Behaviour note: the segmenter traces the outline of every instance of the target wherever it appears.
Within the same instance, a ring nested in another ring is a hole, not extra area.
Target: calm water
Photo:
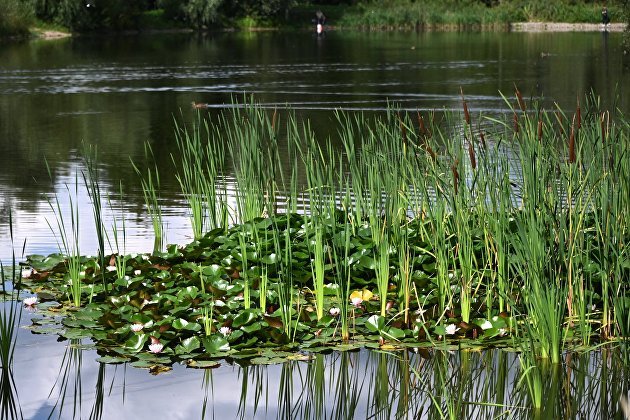
[[[512,96],[515,83],[524,95],[572,112],[577,98],[594,89],[605,106],[630,111],[630,72],[622,63],[619,34],[587,33],[583,34],[333,33],[318,39],[307,33],[255,33],[204,35],[161,35],[141,37],[84,38],[0,45],[0,261],[10,262],[12,254],[48,254],[59,250],[47,222],[56,223],[48,202],[56,194],[65,210],[68,192],[84,169],[79,157],[83,142],[98,146],[103,194],[110,197],[116,214],[125,214],[126,251],[150,252],[154,243],[137,178],[128,160],[143,162],[145,141],[151,144],[162,172],[164,208],[168,243],[184,243],[190,240],[190,225],[174,176],[170,153],[174,152],[173,120],[192,120],[191,101],[207,103],[215,113],[246,93],[271,109],[289,106],[324,136],[336,133],[332,109],[379,112],[391,103],[410,111],[461,107],[460,86],[464,91],[473,112],[502,113],[508,109],[499,92]],[[462,418],[529,417],[523,393],[516,388],[518,363],[510,353],[459,353],[434,357],[430,363],[419,356],[386,357],[366,352],[327,356],[310,363],[300,362],[269,368],[224,365],[208,374],[176,366],[173,372],[152,378],[145,370],[95,364],[96,352],[71,348],[49,336],[35,336],[22,329],[16,359],[16,393],[26,418],[91,417],[116,418],[200,418],[206,405],[206,417],[329,418],[348,417],[411,418],[427,416],[431,394],[442,388],[435,380],[447,380],[452,393],[462,392],[464,402],[485,400],[511,406],[501,409],[470,405]],[[613,361],[602,352],[571,359],[549,383],[549,408],[554,417],[608,418],[616,412],[617,396],[628,392],[628,379],[615,370]],[[81,252],[94,255],[97,248],[87,192],[79,188]],[[447,375],[397,377],[391,372],[433,369],[441,359]],[[324,386],[312,382],[319,372],[329,372]],[[330,372],[350,372],[344,383]],[[238,396],[245,386],[247,401],[240,406]],[[9,213],[13,221],[13,247],[9,236]],[[57,398],[64,386],[67,391],[64,402]],[[571,390],[571,397],[558,391],[564,387]],[[125,198],[119,200],[120,183]],[[72,415],[79,403],[80,415]]]
[[[332,109],[379,111],[391,103],[411,111],[461,107],[459,91],[462,87],[473,111],[501,112],[507,110],[499,91],[512,97],[515,83],[524,95],[574,111],[577,97],[594,89],[606,104],[630,111],[630,71],[622,65],[621,34],[591,33],[566,34],[480,33],[349,33],[330,33],[324,38],[314,38],[310,33],[253,33],[206,35],[162,35],[146,37],[85,38],[0,45],[0,254],[0,260],[7,262],[11,256],[8,229],[8,215],[11,210],[18,258],[26,241],[25,254],[47,254],[58,250],[45,220],[54,221],[47,201],[56,191],[63,202],[67,196],[65,185],[74,185],[75,176],[83,170],[78,156],[83,142],[98,146],[103,190],[126,215],[127,251],[150,251],[150,223],[144,210],[138,180],[128,160],[143,161],[145,141],[151,144],[162,169],[162,189],[168,226],[167,242],[184,243],[190,239],[188,222],[175,179],[170,154],[174,150],[173,119],[190,120],[193,116],[191,101],[210,103],[212,113],[247,93],[266,106],[282,108],[287,105],[312,122],[313,128],[324,136],[336,132]],[[83,250],[87,255],[97,252],[89,225],[93,216],[85,194],[79,191]],[[125,197],[121,204],[118,199],[121,181]]]

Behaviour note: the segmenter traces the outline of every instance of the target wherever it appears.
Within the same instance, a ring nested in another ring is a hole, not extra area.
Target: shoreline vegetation
[[[403,30],[436,31],[486,30],[503,31],[603,31],[601,5],[584,1],[562,1],[554,2],[513,0],[503,2],[488,0],[434,0],[419,2],[407,0],[355,1],[297,1],[275,0],[263,5],[248,0],[240,2],[210,1],[184,1],[158,0],[146,3],[115,0],[104,2],[96,0],[66,0],[54,2],[26,2],[7,0],[0,5],[0,37],[54,39],[75,34],[88,33],[194,31],[311,29],[317,9],[325,14],[325,28],[337,30]],[[623,31],[630,19],[627,0],[607,1],[611,22],[605,29],[616,32]]]

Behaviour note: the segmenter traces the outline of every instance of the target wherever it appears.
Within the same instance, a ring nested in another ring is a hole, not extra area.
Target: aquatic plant
[[[155,162],[153,168],[149,167],[146,170],[146,176],[142,171],[131,159],[131,163],[135,171],[140,178],[142,190],[147,212],[151,220],[154,236],[154,247],[153,252],[156,253],[162,250],[164,235],[164,224],[163,220],[159,194],[160,188],[160,177],[157,165]],[[154,162],[155,158],[151,145],[145,142],[144,149],[145,160]]]
[[[64,277],[65,283],[62,287],[67,297],[75,307],[81,307],[83,273],[82,268],[82,256],[80,250],[80,229],[78,195],[78,174],[75,174],[74,187],[74,193],[72,193],[68,185],[65,186],[67,192],[68,210],[70,217],[70,223],[67,227],[59,196],[55,195],[54,200],[49,200],[49,205],[54,214],[56,222],[55,227],[47,220],[48,225],[55,236],[60,250],[64,255],[64,264],[67,270]]]
[[[417,122],[393,108],[383,116],[337,114],[340,144],[328,139],[321,144],[306,123],[298,125],[294,114],[287,112],[286,139],[280,136],[279,117],[250,102],[208,122],[199,118],[189,127],[176,126],[182,156],[171,155],[184,196],[189,201],[195,233],[194,241],[182,246],[171,245],[152,255],[128,255],[123,278],[112,271],[102,273],[111,288],[110,299],[94,288],[94,300],[63,323],[87,331],[114,357],[142,366],[180,360],[199,366],[223,357],[257,358],[270,346],[281,351],[305,350],[314,352],[362,347],[393,349],[426,343],[447,346],[451,341],[476,340],[482,345],[531,347],[532,361],[543,357],[558,365],[565,349],[603,339],[625,340],[629,329],[625,279],[628,275],[627,225],[629,168],[627,162],[628,124],[622,116],[614,124],[590,102],[572,118],[525,104],[518,90],[505,118],[483,117],[476,121],[465,101],[464,115],[452,113],[442,117],[419,115]],[[28,285],[63,291],[67,268],[59,258],[32,257],[29,261],[39,273]],[[279,161],[277,149],[286,146],[290,151],[291,170]],[[229,138],[228,154],[219,151],[223,134]],[[148,343],[163,345],[160,353],[148,353]],[[97,271],[85,270],[86,283],[92,282]],[[522,377],[535,380],[535,368]],[[233,179],[226,171],[233,166],[237,169]],[[443,406],[443,414],[460,408]],[[523,371],[534,365],[524,359]],[[130,326],[143,324],[138,332]]]

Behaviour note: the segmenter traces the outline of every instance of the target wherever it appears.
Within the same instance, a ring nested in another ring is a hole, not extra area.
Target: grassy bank
[[[344,27],[383,28],[413,28],[425,26],[448,26],[458,28],[500,26],[515,22],[533,22],[600,23],[602,9],[600,3],[587,3],[563,1],[520,1],[502,2],[490,7],[479,1],[433,1],[385,0],[376,2],[361,2],[355,7],[345,8],[338,17],[337,24]],[[612,3],[608,8],[613,22],[622,20],[623,5]]]

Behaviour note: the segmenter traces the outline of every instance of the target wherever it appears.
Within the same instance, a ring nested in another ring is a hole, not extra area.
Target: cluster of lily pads
[[[38,308],[41,317],[34,317],[33,332],[54,332],[68,338],[93,338],[104,362],[136,361],[137,366],[168,364],[177,359],[195,366],[205,366],[220,358],[242,358],[265,363],[296,355],[295,351],[321,352],[368,347],[394,349],[426,347],[449,338],[476,338],[476,345],[507,345],[512,319],[505,313],[487,317],[481,314],[492,312],[477,304],[478,316],[465,324],[454,309],[439,310],[434,286],[435,262],[428,244],[419,236],[421,221],[411,221],[407,227],[409,243],[416,251],[413,263],[412,281],[416,292],[406,323],[401,307],[396,264],[392,262],[391,275],[387,296],[378,296],[374,281],[375,248],[368,223],[359,225],[350,239],[350,253],[345,263],[350,267],[351,277],[347,295],[343,301],[335,272],[338,268],[329,260],[325,266],[324,315],[318,320],[311,264],[313,260],[307,226],[310,221],[308,216],[292,214],[259,219],[228,229],[214,229],[202,238],[182,247],[170,245],[165,252],[151,254],[112,255],[107,258],[107,266],[100,267],[98,258],[81,257],[83,300],[85,304],[78,308],[67,304],[69,290],[66,257],[60,254],[29,257],[27,263],[32,268],[21,281],[40,298],[25,300],[25,304]],[[338,240],[332,234],[335,224],[343,223],[344,214],[340,210],[337,220],[329,220],[325,244]],[[271,238],[286,238],[291,248],[291,261],[283,261],[280,249],[287,245]],[[339,332],[342,320],[350,323],[351,340],[343,340]],[[286,276],[280,270],[288,264],[291,270],[292,288],[286,292]],[[378,314],[382,298],[388,300],[386,317]],[[246,231],[247,256],[239,244]],[[260,307],[261,289],[266,291],[266,307]],[[115,266],[124,261],[124,276]],[[282,303],[281,293],[286,293],[291,301]],[[335,247],[327,246],[326,250],[329,254]],[[342,311],[349,319],[341,320]]]

